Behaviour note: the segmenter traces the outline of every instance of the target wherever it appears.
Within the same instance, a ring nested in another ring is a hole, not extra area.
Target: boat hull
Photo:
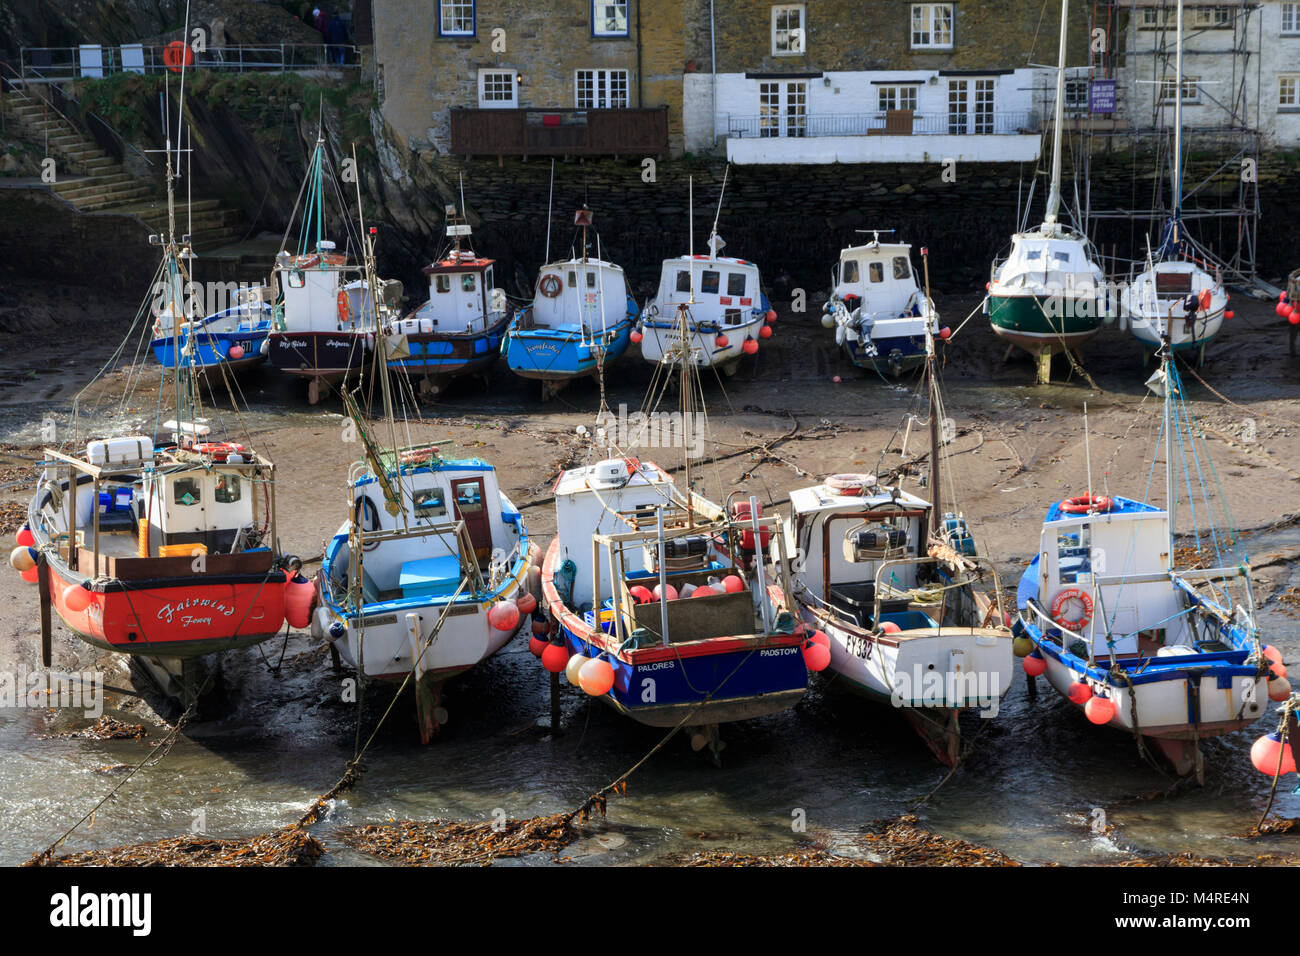
[[[1072,350],[1098,334],[1104,321],[1102,302],[1094,296],[1061,296],[1059,309],[1045,304],[1046,296],[1024,295],[1012,296],[991,294],[989,298],[989,316],[993,331],[999,336],[1033,354],[1055,354],[1067,348]]]
[[[1174,351],[1194,351],[1203,348],[1211,342],[1221,329],[1224,318],[1224,309],[1219,309],[1191,322],[1176,317],[1170,324],[1170,345]],[[1161,347],[1160,328],[1170,320],[1162,319],[1158,320],[1133,310],[1124,309],[1122,313],[1134,337],[1146,348],[1153,351]]]
[[[547,612],[570,652],[594,657],[601,653],[614,669],[615,683],[600,700],[629,718],[651,727],[698,726],[725,723],[778,713],[794,705],[806,692],[807,672],[801,653],[802,638],[792,635],[741,635],[620,651],[611,635],[587,625],[579,615],[563,604],[553,581],[560,551],[558,538],[549,546],[542,568],[542,593]]]
[[[408,358],[393,360],[388,363],[390,369],[403,372],[412,378],[425,378],[441,382],[487,369],[498,359],[508,319],[504,318],[482,333],[407,333],[406,340],[410,354]]]
[[[184,362],[190,369],[204,374],[224,368],[235,373],[255,367],[265,361],[267,357],[262,348],[268,333],[268,329],[210,333],[201,330],[196,338],[194,355]],[[153,339],[151,346],[157,361],[165,368],[176,368],[176,355],[175,340],[169,336]],[[243,355],[237,359],[230,358],[230,351],[235,345],[243,350]],[[182,356],[186,345],[186,340],[182,337],[181,344]]]
[[[361,367],[369,355],[371,347],[369,337],[362,333],[338,332],[287,332],[273,331],[267,336],[268,356],[272,365],[281,371],[306,378],[315,378],[330,381],[341,381]]]
[[[626,314],[618,323],[606,329],[598,341],[595,336],[585,335],[573,328],[527,328],[520,316],[516,316],[506,334],[503,348],[509,368],[517,375],[529,379],[551,382],[559,382],[597,374],[602,364],[607,364],[623,355],[630,343],[631,328],[636,315],[635,301],[628,296]],[[603,342],[603,361],[600,346]]]

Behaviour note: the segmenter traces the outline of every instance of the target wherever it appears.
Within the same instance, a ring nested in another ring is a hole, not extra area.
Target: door
[[[948,100],[949,104],[949,111],[948,133],[953,134],[966,134],[968,130],[968,80],[949,80]]]
[[[456,517],[464,522],[476,558],[482,560],[489,557],[492,549],[491,528],[485,501],[484,483],[482,478],[466,478],[453,481],[451,487]]]
[[[806,81],[760,82],[760,137],[802,137],[807,135],[807,110],[808,86]]]

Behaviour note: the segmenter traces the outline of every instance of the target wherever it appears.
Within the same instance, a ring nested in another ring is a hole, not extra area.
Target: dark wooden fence
[[[454,108],[450,109],[451,153],[461,155],[652,155],[668,153],[667,108],[648,109],[472,109]]]

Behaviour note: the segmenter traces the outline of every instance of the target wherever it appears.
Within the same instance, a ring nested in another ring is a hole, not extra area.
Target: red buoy
[[[949,339],[951,335],[951,331],[949,327],[945,326],[939,330],[939,335],[940,339],[945,341]]]
[[[34,566],[20,572],[20,576],[26,583],[36,584],[38,581],[38,577],[39,569],[35,566]]]
[[[722,582],[723,589],[727,593],[737,593],[744,590],[744,584],[742,580],[739,576],[733,574],[725,577]]]
[[[760,349],[757,341],[753,339],[746,339],[742,347],[743,352],[748,355],[753,355]]]
[[[240,359],[244,356],[245,352],[242,346],[235,344],[230,347],[228,354],[229,359],[234,360]]]
[[[777,316],[776,310],[769,309],[765,316],[765,322],[769,325],[775,323]]]
[[[759,333],[760,337],[764,339],[770,339],[773,333],[770,326],[765,325],[760,328]]]
[[[529,649],[533,656],[540,658],[545,649],[549,646],[548,642],[535,635],[529,639]]]
[[[802,651],[803,659],[808,670],[815,672],[820,672],[830,665],[831,655],[828,647],[811,640],[804,644]]]
[[[291,627],[302,630],[310,626],[311,612],[316,596],[315,585],[301,574],[297,574],[286,582],[284,600],[285,618]]]
[[[1092,698],[1093,694],[1089,685],[1081,681],[1073,681],[1068,688],[1067,696],[1070,701],[1077,705],[1084,705]]]
[[[1115,703],[1108,696],[1100,695],[1094,695],[1089,698],[1084,706],[1085,715],[1090,722],[1099,725],[1107,724],[1114,717],[1117,710]]]
[[[1043,657],[1036,651],[1031,653],[1023,659],[1023,667],[1026,674],[1031,677],[1036,677],[1041,675],[1046,669],[1046,663]]]
[[[829,649],[830,645],[830,637],[821,630],[814,630],[809,636],[810,640]]]
[[[17,533],[15,541],[17,545],[25,547],[31,547],[35,545],[35,539],[33,534],[28,525],[24,524]]]
[[[487,613],[488,622],[493,628],[503,631],[514,631],[519,625],[521,618],[520,610],[513,602],[501,601],[494,605]]]
[[[720,349],[726,348],[730,345],[728,337],[720,333],[715,340],[716,347]]]
[[[1224,315],[1224,319],[1230,319],[1234,318],[1234,312],[1231,310],[1225,310]]]
[[[550,628],[549,622],[543,618],[535,618],[532,623],[531,628],[532,633],[536,635],[543,635],[549,632]]]
[[[650,603],[654,598],[650,590],[641,585],[637,585],[629,588],[629,594],[634,601],[638,604]]]
[[[678,599],[678,591],[673,585],[669,584],[666,587],[666,600],[671,601]],[[652,592],[652,596],[655,601],[660,601],[662,597],[660,585],[656,585]]]
[[[549,672],[557,674],[564,671],[568,662],[569,654],[567,647],[560,643],[549,643],[543,650],[540,656],[543,667]]]
[[[630,338],[633,343],[640,343],[644,337],[641,331],[634,329],[630,334]]]
[[[691,595],[692,598],[717,595],[715,594],[719,593],[712,588],[707,586],[702,586],[695,588]]]
[[[538,602],[534,595],[525,591],[516,598],[515,603],[521,614],[531,614],[537,607]]]
[[[1297,769],[1289,743],[1284,743],[1279,732],[1273,731],[1257,740],[1251,749],[1251,761],[1258,771],[1270,777],[1276,774],[1282,775],[1295,772]]]
[[[69,584],[63,591],[62,596],[66,607],[73,612],[80,612],[85,610],[91,602],[91,592],[81,584]]]
[[[882,623],[880,628],[883,633],[888,634],[895,634],[900,633],[901,629],[899,625],[891,621],[886,621]]]

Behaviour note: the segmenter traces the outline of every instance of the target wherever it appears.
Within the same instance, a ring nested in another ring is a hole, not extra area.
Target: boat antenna
[[[1065,66],[1067,35],[1068,0],[1062,0],[1059,52],[1056,82],[1056,95],[1053,136],[1052,177],[1044,221],[1044,225],[1055,226],[1057,222],[1061,196],[1060,189],[1062,158],[1062,141],[1064,114],[1065,80]]]
[[[693,174],[688,180],[688,218],[689,236],[690,274],[689,303],[694,304],[694,252],[693,203]]]
[[[549,263],[549,247],[550,243],[553,201],[555,161],[553,157],[552,160],[550,178],[550,188],[548,198],[548,209],[545,256],[542,264]]]
[[[730,164],[728,163],[724,168],[724,178],[720,192],[717,209],[713,223],[711,237],[716,236],[718,223],[728,178]],[[712,250],[712,242],[711,244],[711,252]]]
[[[1171,237],[1175,244],[1176,250],[1180,229],[1182,178],[1182,141],[1183,27],[1183,1],[1178,0],[1176,15],[1176,58],[1175,135],[1174,142],[1172,174],[1173,228]]]
[[[1083,403],[1083,414],[1085,438],[1085,454],[1087,485],[1087,491],[1090,509],[1091,509],[1092,495],[1093,490],[1091,469],[1090,446],[1090,437],[1087,408],[1087,404],[1085,400]]]

